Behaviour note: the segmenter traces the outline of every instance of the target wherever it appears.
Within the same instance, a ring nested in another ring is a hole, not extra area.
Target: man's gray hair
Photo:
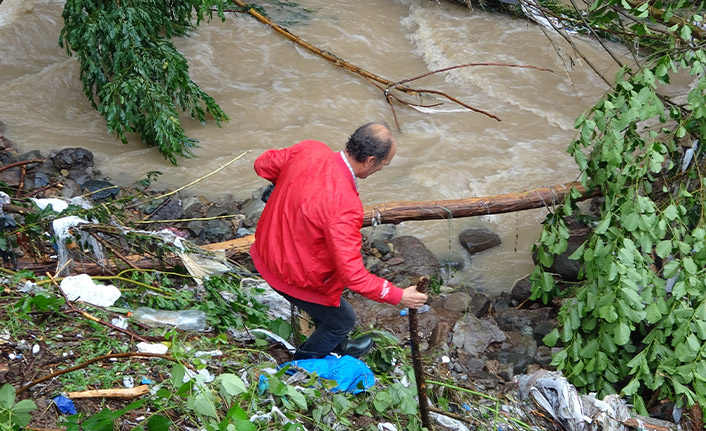
[[[385,124],[371,122],[359,127],[350,137],[346,145],[346,152],[358,162],[363,162],[370,156],[375,156],[376,163],[380,163],[387,158],[391,150],[392,145],[394,141],[391,133]]]

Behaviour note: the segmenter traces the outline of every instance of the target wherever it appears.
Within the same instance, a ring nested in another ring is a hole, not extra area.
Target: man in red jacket
[[[347,336],[355,324],[355,314],[349,303],[341,297],[344,287],[375,301],[414,308],[418,308],[426,302],[427,296],[416,291],[416,285],[401,289],[387,281],[368,272],[364,266],[361,254],[362,240],[363,207],[358,195],[357,178],[365,178],[390,164],[396,150],[396,142],[386,125],[370,123],[357,129],[349,139],[344,151],[334,152],[322,142],[306,140],[288,148],[266,151],[255,162],[255,169],[258,175],[274,183],[274,187],[256,228],[255,241],[250,251],[256,268],[271,287],[292,303],[313,317],[316,329],[306,342],[299,347],[293,359],[321,358],[332,352],[360,357],[369,351],[374,342],[367,336],[350,341]]]

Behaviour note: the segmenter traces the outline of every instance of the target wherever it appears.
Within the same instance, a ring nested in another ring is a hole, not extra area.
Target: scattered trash
[[[288,342],[278,335],[271,332],[267,330],[259,328],[255,328],[250,330],[251,333],[259,333],[265,335],[270,338],[282,344],[288,349],[290,353],[294,353],[296,350],[296,348]]]
[[[349,356],[338,357],[332,355],[319,359],[312,359],[298,360],[285,363],[280,367],[290,366],[291,373],[295,372],[296,368],[303,369],[324,379],[337,381],[338,385],[330,390],[333,392],[347,392],[355,394],[362,392],[374,385],[375,381],[374,375],[368,366],[360,360]]]
[[[681,168],[681,172],[685,172],[691,163],[695,152],[697,152],[698,148],[699,140],[692,141],[692,146],[685,151],[682,161]]]
[[[460,421],[444,415],[434,412],[430,412],[430,415],[435,421],[437,423],[449,430],[456,431],[469,431],[468,427]]]
[[[14,352],[12,352],[8,354],[8,358],[11,360],[20,359],[24,356],[20,353],[18,354]]]
[[[268,378],[264,375],[260,375],[259,377],[258,384],[258,393],[259,395],[263,395],[269,388],[269,382]]]
[[[57,396],[52,400],[57,407],[61,413],[72,415],[77,414],[74,404],[72,400],[64,396]]]
[[[120,317],[113,318],[111,321],[112,324],[117,327],[123,329],[127,329],[128,325],[128,319],[122,316],[118,316]]]
[[[55,219],[52,223],[53,230],[56,237],[56,242],[58,257],[57,268],[62,269],[56,275],[61,276],[68,269],[66,263],[68,262],[69,256],[67,245],[67,241],[71,236],[70,229],[80,224],[86,224],[90,222],[78,216],[68,216]],[[83,231],[79,231],[79,241],[82,245],[87,245],[90,250],[92,250],[94,257],[97,262],[101,262],[105,259],[102,246],[94,237]]]
[[[66,277],[61,281],[60,286],[62,290],[70,301],[80,301],[99,306],[108,307],[113,305],[122,294],[114,285],[108,285],[96,284],[88,274],[79,274],[79,275]]]
[[[416,310],[418,314],[424,313],[430,310],[430,306],[428,304],[425,304]],[[405,309],[400,310],[400,316],[405,316],[409,314],[409,309],[407,308],[403,308]]]
[[[267,314],[275,319],[280,318],[287,320],[291,318],[291,304],[284,298],[276,292],[263,280],[251,278],[243,278],[240,284],[241,290],[249,293],[256,297],[259,302],[267,306],[268,310]],[[224,294],[224,299],[229,300],[233,300],[227,298]],[[257,292],[253,292],[253,290],[262,290]]]
[[[396,426],[393,424],[388,422],[378,423],[377,427],[379,431],[398,431]]]
[[[132,376],[124,376],[123,379],[123,385],[127,388],[133,388],[134,386],[134,380]]]
[[[143,323],[151,327],[174,327],[181,330],[186,330],[205,331],[207,327],[206,314],[204,311],[192,309],[190,310],[179,310],[175,311],[161,310],[157,310],[147,307],[140,307],[132,313],[131,317],[135,320]]]
[[[143,384],[149,385],[153,383],[151,379],[144,377],[141,381],[140,383]]]
[[[194,353],[194,357],[211,356],[211,357],[218,356],[222,356],[223,352],[220,350],[214,350],[210,351],[198,351]]]
[[[57,213],[61,213],[68,208],[69,205],[73,205],[78,206],[84,209],[88,209],[92,208],[92,203],[82,196],[78,196],[70,199],[71,200],[66,200],[58,198],[29,198],[40,210],[43,210],[50,206],[53,211]]]
[[[276,415],[284,424],[292,422],[278,407],[272,406],[270,413],[265,413],[259,412],[253,415],[249,418],[250,422],[270,422],[273,420],[271,416]],[[306,429],[302,424],[302,428],[306,430]]]
[[[441,357],[441,359],[442,363],[446,364],[451,362],[451,359],[447,356],[445,355]]]
[[[151,343],[141,342],[137,344],[137,349],[139,353],[145,353],[164,354],[168,351],[168,347],[164,344],[160,343]]]
[[[209,383],[214,381],[215,377],[205,368],[198,371],[198,373],[193,372],[192,370],[187,368],[183,380],[183,384],[193,379],[197,381],[197,383]]]
[[[38,344],[34,344],[32,348],[32,354],[37,354],[40,350],[40,346]]]
[[[608,395],[601,401],[595,398],[593,394],[581,396],[583,413],[591,418],[590,426],[586,427],[586,431],[626,431],[631,428],[624,425],[623,422],[631,418],[632,416],[624,401],[616,394]]]

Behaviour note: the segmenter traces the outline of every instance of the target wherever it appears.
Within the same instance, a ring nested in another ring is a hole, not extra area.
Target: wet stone
[[[57,169],[65,169],[69,170],[74,169],[85,169],[94,165],[93,156],[92,152],[82,148],[67,148],[59,151],[52,151],[49,156],[52,162]]]
[[[49,184],[50,183],[50,179],[48,175],[46,173],[42,172],[36,172],[34,175],[33,180],[35,189],[36,188],[43,187]]]
[[[461,244],[471,255],[494,247],[500,245],[501,241],[498,235],[483,226],[465,228],[459,235],[458,238]]]
[[[82,186],[83,190],[87,191],[91,199],[97,201],[115,198],[120,191],[119,187],[114,185],[108,181],[91,179],[85,182]]]

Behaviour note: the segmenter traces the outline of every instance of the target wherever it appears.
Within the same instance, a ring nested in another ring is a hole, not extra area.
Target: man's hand
[[[428,298],[426,294],[418,292],[415,284],[404,289],[400,303],[406,307],[416,309],[420,307],[425,303]]]

